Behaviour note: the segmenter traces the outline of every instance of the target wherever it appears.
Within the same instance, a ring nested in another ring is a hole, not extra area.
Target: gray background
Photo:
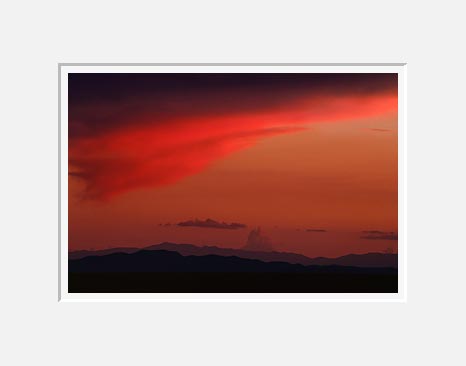
[[[313,363],[321,365],[460,364],[464,363],[463,345],[464,313],[464,202],[464,71],[463,36],[465,28],[460,2],[444,1],[439,6],[423,3],[421,7],[402,1],[377,3],[372,1],[310,2],[193,1],[164,3],[134,1],[125,6],[111,2],[10,2],[1,4],[2,59],[0,125],[0,164],[2,171],[0,198],[0,220],[2,310],[0,314],[1,363],[9,365],[39,364],[96,365],[187,365],[290,364]],[[408,62],[408,303],[252,303],[57,303],[58,183],[57,62],[345,62]]]

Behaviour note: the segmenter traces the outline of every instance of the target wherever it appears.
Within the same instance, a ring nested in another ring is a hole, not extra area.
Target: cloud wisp
[[[371,131],[378,132],[391,132],[391,130],[390,129],[374,128],[370,128]]]
[[[362,231],[363,235],[359,238],[363,239],[374,240],[398,240],[398,234],[395,232],[387,232],[376,230],[371,230],[367,231]]]
[[[247,225],[239,223],[233,222],[234,223],[219,222],[209,218],[205,220],[201,220],[197,219],[185,221],[177,223],[177,226],[186,227],[196,227],[205,228],[222,229],[233,230],[242,229],[247,227]]]

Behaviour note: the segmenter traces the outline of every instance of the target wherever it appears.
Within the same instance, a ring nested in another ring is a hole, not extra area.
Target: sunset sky
[[[310,256],[331,256],[397,249],[397,74],[101,74],[69,74],[69,249],[99,249],[120,246],[145,246],[165,241],[237,248],[244,246],[250,229],[260,225],[270,239],[275,250],[301,253]]]

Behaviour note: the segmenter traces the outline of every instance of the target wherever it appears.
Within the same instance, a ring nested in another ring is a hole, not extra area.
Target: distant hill
[[[328,258],[322,257],[314,258],[310,258],[300,254],[284,252],[270,251],[255,251],[242,249],[226,248],[222,248],[214,246],[198,246],[190,244],[178,244],[165,242],[160,244],[152,245],[141,249],[144,250],[162,250],[176,252],[184,256],[202,256],[213,255],[226,257],[233,256],[240,258],[259,260],[265,262],[286,262],[290,264],[312,265],[329,266],[334,265],[360,267],[388,267],[397,268],[398,260],[397,254],[378,253],[356,254],[351,254],[335,258]],[[121,247],[94,251],[81,250],[69,253],[69,259],[79,259],[91,256],[101,256],[116,253],[124,253],[129,254],[137,252],[142,248]]]
[[[268,251],[255,251],[242,249],[226,248],[222,248],[214,246],[197,246],[190,244],[161,243],[161,244],[154,245],[144,248],[147,250],[165,250],[178,252],[180,254],[185,256],[189,255],[200,256],[208,255],[229,256],[235,256],[240,258],[261,260],[265,262],[280,261],[295,264],[312,264],[308,262],[310,258],[300,254],[292,253]]]
[[[115,253],[99,256],[89,256],[81,259],[69,260],[69,272],[90,272],[94,273],[107,272],[218,272],[255,272],[264,273],[268,272],[291,273],[301,272],[336,273],[363,273],[392,274],[397,272],[392,268],[366,268],[330,265],[326,266],[292,264],[284,262],[265,262],[254,259],[248,259],[231,256],[208,255],[202,256],[184,256],[176,252],[163,250],[141,250],[134,253]]]
[[[343,256],[335,258],[328,258],[322,257],[312,258],[310,264],[317,265],[337,265],[346,266],[369,267],[387,267],[398,268],[398,255],[391,253],[383,253],[371,252],[373,253],[359,254],[350,254]]]
[[[115,253],[133,253],[138,251],[142,249],[143,248],[129,247],[115,247],[117,248],[113,248],[98,250],[81,250],[69,252],[68,257],[68,259],[80,259],[89,256],[100,256]]]
[[[68,260],[68,290],[73,293],[141,293],[145,292],[160,293],[274,293],[278,292],[287,293],[393,293],[398,291],[398,274],[396,268],[371,268],[331,265],[303,265],[277,261],[267,262],[255,259],[242,258],[235,256],[205,255],[182,255],[176,251],[158,250],[141,250],[131,253],[113,253]]]

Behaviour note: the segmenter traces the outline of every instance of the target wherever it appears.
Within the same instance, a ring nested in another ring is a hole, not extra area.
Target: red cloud
[[[262,139],[272,136],[300,131],[312,122],[337,121],[368,117],[397,110],[397,92],[383,92],[365,95],[328,95],[304,97],[286,104],[274,107],[273,103],[268,109],[225,114],[209,114],[192,117],[180,115],[175,119],[165,122],[157,118],[157,111],[152,111],[148,108],[133,117],[129,115],[124,116],[125,121],[114,128],[97,134],[78,136],[69,140],[69,164],[73,175],[84,179],[86,186],[83,197],[93,199],[107,199],[135,189],[155,187],[171,184],[191,175],[198,173],[214,162],[235,152],[252,146]]]

